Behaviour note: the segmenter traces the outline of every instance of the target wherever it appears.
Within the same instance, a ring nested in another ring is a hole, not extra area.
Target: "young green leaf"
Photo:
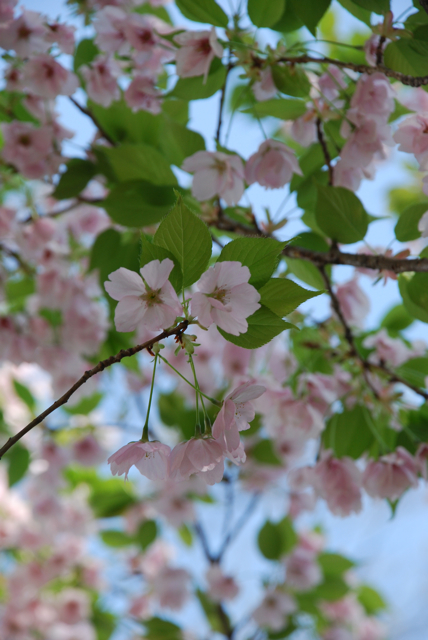
[[[282,556],[290,553],[297,542],[297,535],[294,530],[290,517],[286,517],[277,523],[267,521],[260,531],[258,537],[258,543],[261,553],[268,559],[273,560],[277,560]]]
[[[418,228],[419,221],[425,212],[428,211],[428,202],[412,204],[402,212],[395,227],[396,238],[401,242],[405,242],[417,239],[421,234]]]
[[[369,221],[367,213],[358,197],[351,191],[342,187],[335,187],[319,185],[315,212],[317,225],[327,236],[336,241],[345,244],[353,243],[363,239],[367,231]]]
[[[248,4],[247,9],[250,19],[255,26],[260,27],[270,27],[276,23],[281,17],[285,9],[285,0],[270,0],[267,2],[262,2],[259,0],[248,0]]]
[[[154,237],[154,243],[170,251],[179,262],[183,276],[183,287],[188,287],[196,281],[206,269],[212,250],[212,240],[206,224],[185,205],[180,194],[174,207],[161,223]]]
[[[238,346],[248,349],[256,349],[269,342],[278,334],[287,329],[296,328],[293,324],[284,321],[269,309],[262,305],[254,314],[247,318],[248,326],[247,332],[237,336],[232,335],[219,328],[219,331],[225,339]]]
[[[147,264],[153,260],[157,260],[161,261],[167,258],[171,259],[174,263],[174,267],[169,277],[170,281],[177,293],[181,291],[183,284],[183,276],[181,270],[180,264],[176,256],[166,249],[151,242],[142,233],[141,240],[140,268]]]
[[[266,283],[272,275],[278,264],[280,254],[285,246],[285,242],[280,242],[273,239],[265,238],[239,238],[232,241],[225,246],[218,257],[217,261],[237,261],[249,268],[251,275],[249,283],[258,289]]]
[[[171,92],[168,96],[179,98],[186,100],[195,100],[208,98],[213,95],[223,87],[226,79],[226,68],[217,57],[211,64],[210,71],[206,79],[202,76],[186,78],[180,78]]]
[[[331,0],[287,0],[287,4],[290,3],[290,6],[303,23],[315,37],[316,34],[316,27],[329,7]]]
[[[139,144],[123,144],[114,148],[97,147],[97,153],[107,160],[117,179],[120,182],[136,180],[144,180],[156,185],[164,186],[177,185],[177,180],[170,167],[169,163],[163,155],[154,147],[141,143]]]
[[[304,114],[307,111],[306,104],[303,100],[293,99],[270,99],[256,104],[250,108],[244,109],[242,113],[248,113],[253,114],[258,117],[265,117],[269,116],[284,120],[295,120]]]
[[[112,220],[123,226],[141,228],[159,222],[168,212],[175,202],[175,199],[172,186],[158,186],[144,180],[130,180],[119,184],[113,187],[102,203],[102,207],[106,210]]]
[[[228,24],[228,19],[227,15],[219,5],[213,0],[176,0],[176,4],[178,8],[185,17],[193,21],[210,24],[216,26],[226,28]]]
[[[259,291],[261,295],[261,304],[267,307],[277,315],[281,317],[286,316],[298,307],[302,303],[311,298],[321,295],[322,291],[315,292],[304,289],[294,282],[288,279],[282,278],[271,278]]]
[[[298,64],[291,67],[284,65],[272,65],[272,77],[275,85],[281,93],[296,97],[308,97],[311,86],[306,74]]]
[[[332,449],[336,457],[348,456],[354,459],[358,459],[361,455],[369,449],[375,440],[373,429],[376,429],[376,425],[367,408],[361,405],[357,405],[350,410],[346,410],[339,414],[334,414],[327,423],[326,428],[322,435],[322,442],[326,449]]]
[[[87,160],[77,158],[73,158],[67,162],[67,168],[65,172],[61,174],[60,179],[52,195],[57,200],[72,198],[77,196],[81,193],[88,183],[97,173],[97,168],[95,164]]]
[[[30,454],[27,448],[24,447],[18,443],[13,446],[4,456],[3,459],[8,463],[8,474],[9,486],[12,486],[24,477],[29,466],[30,462]]]

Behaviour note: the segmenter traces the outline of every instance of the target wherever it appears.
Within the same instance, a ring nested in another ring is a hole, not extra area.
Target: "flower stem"
[[[199,391],[199,394],[217,406],[221,407],[222,403],[219,401],[210,397],[205,394],[199,389],[194,385],[184,376],[167,360],[161,355],[159,354],[159,358],[164,362],[172,369],[176,372],[179,377],[180,377],[188,384],[197,391]]]
[[[158,357],[158,353],[155,357],[154,362],[153,374],[152,379],[149,400],[145,423],[143,428],[142,437],[142,442],[147,442],[149,439],[148,426],[151,407],[154,387],[155,376],[156,372],[157,361]]]

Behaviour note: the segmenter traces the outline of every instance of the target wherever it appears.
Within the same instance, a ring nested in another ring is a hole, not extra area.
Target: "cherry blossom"
[[[402,447],[397,447],[395,452],[383,456],[377,461],[372,460],[368,462],[366,469],[363,476],[363,485],[368,494],[373,497],[386,498],[393,500],[399,499],[402,493],[412,486],[416,487],[418,483],[417,476],[417,466],[414,458]]]
[[[100,55],[93,60],[90,66],[82,65],[80,70],[86,82],[86,90],[91,100],[107,108],[115,100],[120,99],[120,91],[117,83],[117,79],[120,74],[120,68],[118,63],[113,59]]]
[[[176,74],[183,78],[203,75],[206,81],[212,60],[216,57],[221,58],[223,54],[223,47],[218,43],[216,32],[213,26],[210,31],[190,31],[179,34],[173,39],[180,47],[176,53]]]
[[[50,45],[45,38],[47,31],[43,18],[39,13],[23,9],[23,13],[6,26],[0,29],[0,47],[7,50],[14,50],[16,54],[25,59],[35,53],[43,53],[47,51]]]
[[[127,19],[127,13],[120,8],[112,5],[107,5],[97,12],[94,22],[94,27],[97,33],[95,40],[96,45],[103,51],[112,54],[116,53],[120,55],[124,55],[128,53],[130,48],[125,30]]]
[[[17,167],[20,172],[25,176],[29,178],[41,178],[45,175],[51,173],[50,159],[52,152],[53,137],[51,129],[46,126],[36,128],[33,124],[15,121],[1,125],[4,137],[4,146],[2,153],[4,159]]]
[[[324,499],[332,513],[343,517],[353,512],[358,512],[362,509],[361,494],[361,488],[362,478],[361,473],[353,460],[347,456],[340,459],[334,458],[332,451],[324,451],[321,455],[320,461],[316,465],[313,470],[313,474],[310,482],[318,495]]]
[[[354,326],[362,326],[366,316],[370,310],[370,301],[359,285],[356,278],[337,286],[336,295],[340,305],[341,310],[347,322]]]
[[[256,99],[259,101],[263,101],[268,100],[274,97],[278,91],[273,81],[272,73],[270,67],[266,67],[265,69],[260,72],[259,78],[252,86],[252,90]]]
[[[45,36],[45,42],[57,43],[60,50],[64,53],[71,55],[73,54],[75,46],[75,27],[57,22],[50,22],[46,24],[48,30]]]
[[[122,267],[109,275],[110,281],[105,282],[105,289],[112,298],[119,301],[115,313],[115,323],[118,330],[124,332],[134,330],[140,322],[151,330],[165,329],[174,323],[177,316],[181,314],[182,309],[176,293],[168,279],[175,264],[168,257],[161,261],[153,260],[140,269],[141,278],[137,273]]]
[[[285,562],[286,570],[286,583],[297,591],[307,591],[311,589],[322,581],[322,572],[320,567],[316,561],[315,553],[311,550],[299,546],[287,557]]]
[[[207,484],[211,485],[222,480],[224,469],[223,449],[218,442],[208,436],[203,438],[193,438],[189,441],[180,443],[172,450],[170,460],[170,478],[179,482],[188,478],[194,474],[198,474]]]
[[[278,589],[267,592],[261,604],[253,611],[253,617],[259,626],[267,627],[276,632],[286,626],[287,616],[295,611],[297,607],[295,600],[288,594]]]
[[[48,54],[43,54],[33,57],[27,62],[24,68],[24,80],[25,84],[30,91],[38,96],[49,99],[53,99],[59,95],[65,95],[69,96],[75,92],[79,85],[77,76],[73,73],[67,70]]]
[[[214,602],[220,602],[224,600],[233,600],[239,592],[239,588],[233,577],[225,575],[218,564],[213,564],[208,570],[206,574],[206,578],[208,585],[208,591],[211,598]]]
[[[281,188],[291,180],[293,173],[303,175],[293,151],[283,143],[272,139],[268,139],[263,142],[256,153],[251,156],[247,162],[245,169],[245,177],[248,184],[252,184],[256,182],[267,188]]]
[[[251,401],[261,396],[267,389],[261,385],[256,385],[251,382],[247,382],[242,384],[233,391],[226,397],[213,425],[213,435],[215,439],[225,438],[228,449],[233,450],[238,448],[240,440],[238,432],[250,428],[249,422],[253,420],[255,416],[255,411]]]
[[[397,130],[393,136],[395,142],[399,145],[398,149],[401,151],[414,154],[419,163],[421,170],[425,170],[428,166],[428,112],[423,112],[408,117],[401,122]]]
[[[168,464],[171,450],[168,446],[156,441],[149,442],[138,441],[129,443],[110,456],[107,461],[110,466],[113,475],[121,475],[125,473],[125,481],[128,477],[131,466],[135,465],[141,474],[152,480],[165,480],[168,474]]]
[[[244,192],[244,168],[240,156],[219,152],[199,151],[192,155],[186,158],[181,168],[186,172],[194,173],[194,177],[192,185],[192,193],[196,199],[202,201],[210,199],[216,196],[223,198],[229,206],[238,203]]]
[[[132,109],[133,111],[144,110],[156,114],[161,113],[161,100],[162,92],[155,88],[153,81],[151,79],[144,76],[136,76],[133,80],[125,92],[124,96],[127,103]]]
[[[199,321],[203,326],[208,327],[214,323],[221,329],[233,335],[238,335],[248,330],[247,318],[260,308],[259,301],[261,296],[254,287],[248,283],[251,275],[249,269],[238,262],[225,261],[218,262],[202,275],[197,284],[199,291],[193,294],[191,305],[192,314],[198,317]]]

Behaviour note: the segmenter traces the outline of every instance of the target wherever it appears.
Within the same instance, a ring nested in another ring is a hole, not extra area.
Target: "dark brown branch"
[[[379,42],[376,48],[376,65],[378,66],[382,65],[383,61],[383,47],[387,38],[383,35],[379,38]]]
[[[95,367],[85,372],[81,378],[65,393],[41,414],[15,435],[9,439],[0,449],[0,460],[11,447],[36,426],[42,422],[48,416],[61,406],[67,403],[71,396],[92,377],[114,364],[119,362],[126,357],[130,357],[139,352],[145,349],[149,349],[155,344],[162,340],[174,335],[179,336],[187,329],[188,321],[184,320],[172,329],[166,330],[157,336],[146,342],[121,351],[119,353],[99,362]]]
[[[222,124],[224,103],[226,91],[226,87],[228,76],[230,71],[234,66],[229,59],[229,63],[226,69],[226,74],[224,82],[221,91],[219,110],[218,122],[216,134],[215,139],[218,144],[220,143],[220,137]]]
[[[428,76],[420,76],[416,77],[398,72],[386,67],[382,64],[375,66],[371,66],[364,64],[357,64],[350,62],[345,62],[335,59],[327,57],[318,57],[307,55],[299,56],[285,56],[277,60],[277,62],[288,62],[294,64],[316,63],[320,64],[324,63],[333,65],[339,68],[343,68],[370,75],[380,72],[387,76],[395,79],[408,86],[417,87],[428,85]]]
[[[26,274],[30,276],[34,276],[35,269],[28,264],[21,256],[19,253],[11,249],[3,244],[0,244],[0,251],[6,255],[16,260],[19,266]]]
[[[331,159],[324,136],[322,129],[322,123],[321,118],[317,117],[316,121],[317,137],[322,149],[323,153],[328,169],[329,177],[329,181],[328,183],[331,187],[333,184],[333,168],[331,164]]]
[[[101,134],[112,146],[116,146],[116,142],[108,133],[103,127],[98,120],[96,116],[92,113],[85,107],[81,105],[72,97],[70,97],[71,102],[84,114],[88,116],[93,122]]]
[[[428,12],[428,0],[419,0],[419,2],[422,7],[425,11],[427,14]]]

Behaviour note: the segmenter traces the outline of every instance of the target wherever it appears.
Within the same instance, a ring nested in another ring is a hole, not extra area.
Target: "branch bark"
[[[25,427],[15,435],[9,439],[0,449],[0,460],[9,449],[25,435],[44,420],[48,416],[61,406],[67,403],[71,396],[92,377],[114,364],[120,362],[123,358],[131,356],[145,349],[149,349],[155,344],[168,337],[181,335],[188,328],[188,321],[184,320],[172,329],[166,330],[157,336],[148,341],[125,350],[121,350],[119,353],[99,362],[95,367],[85,372],[81,378],[65,393],[56,401],[42,413],[34,419]]]
[[[90,112],[87,108],[81,105],[72,97],[70,97],[70,101],[76,106],[76,108],[89,117],[102,135],[112,146],[116,146],[116,142],[108,133],[102,126],[94,114]]]

